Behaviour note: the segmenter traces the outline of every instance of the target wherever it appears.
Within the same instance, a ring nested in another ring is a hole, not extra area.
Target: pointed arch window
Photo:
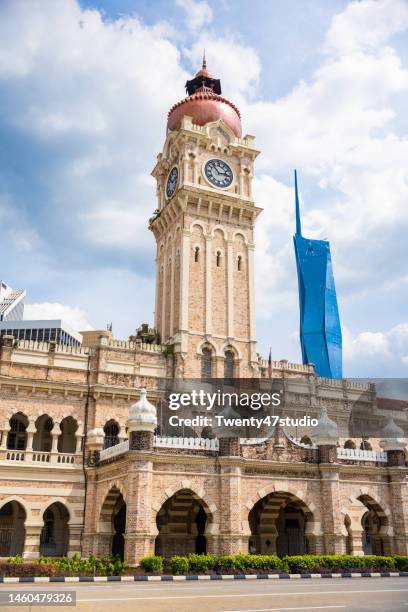
[[[234,377],[234,354],[230,351],[226,351],[225,353],[224,368],[224,378],[229,379],[235,378]]]
[[[210,348],[206,347],[202,350],[201,373],[201,377],[204,378],[211,378],[212,374],[212,352]]]
[[[10,430],[8,434],[7,445],[7,449],[16,450],[25,450],[26,447],[27,437],[26,429],[28,424],[26,417],[20,413],[16,413],[18,414],[12,416],[9,422],[10,424]]]
[[[105,424],[104,429],[104,435],[105,433],[104,442],[104,448],[112,447],[119,443],[119,427],[118,423],[113,420],[110,420]]]

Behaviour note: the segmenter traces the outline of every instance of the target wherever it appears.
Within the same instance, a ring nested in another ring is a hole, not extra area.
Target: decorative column
[[[205,254],[206,258],[205,267],[205,333],[210,336],[212,332],[212,237],[207,235],[205,237]]]
[[[213,429],[219,441],[219,461],[221,493],[220,498],[221,502],[220,513],[218,543],[215,539],[212,545],[218,549],[213,551],[222,554],[229,554],[248,553],[249,534],[243,532],[242,528],[243,520],[241,513],[247,510],[243,508],[241,479],[242,475],[242,464],[240,440],[240,429],[222,425]],[[239,418],[238,413],[230,406],[226,406],[220,414],[226,419]]]
[[[99,463],[100,452],[103,448],[104,444],[104,432],[102,428],[94,428],[88,432],[86,450],[87,448],[87,466],[92,467]]]
[[[75,454],[77,454],[77,455],[82,453],[82,445],[83,433],[79,433],[77,431],[75,435],[76,441],[76,445]]]
[[[232,339],[234,335],[234,298],[233,275],[234,268],[233,251],[233,240],[227,240],[227,336]]]
[[[182,237],[180,263],[180,305],[179,309],[180,313],[181,353],[187,353],[188,312],[189,286],[190,245],[190,232],[183,230]]]
[[[27,452],[32,452],[33,450],[33,439],[35,432],[36,434],[35,420],[33,419],[29,419],[29,424],[27,428],[26,429],[27,438],[26,449]]]
[[[43,523],[39,524],[35,524],[31,525],[26,522],[24,528],[25,526],[25,535],[23,552],[22,557],[26,560],[31,560],[38,559],[40,555],[40,541]]]
[[[256,344],[255,305],[255,292],[254,269],[254,245],[249,243],[247,247],[248,255],[248,286],[249,294],[249,329],[250,351],[251,351],[250,360],[253,364],[257,363]]]
[[[55,423],[51,431],[52,440],[51,455],[51,463],[57,463],[58,461],[58,439],[61,434],[61,431],[59,423]]]
[[[91,554],[98,555],[98,550],[103,548],[108,539],[110,544],[111,534],[97,533],[98,527],[97,525],[98,519],[92,506],[97,498],[96,470],[88,469],[88,476],[87,510],[85,513],[82,540],[82,556],[87,557]],[[104,444],[104,432],[102,428],[95,428],[88,431],[86,446],[86,464],[88,468],[94,468],[99,464],[100,452],[103,448]]]
[[[339,485],[339,466],[337,462],[337,444],[339,437],[337,424],[329,418],[326,408],[323,406],[319,419],[319,423],[311,435],[312,440],[318,447],[320,469],[322,528],[324,533],[308,533],[311,547],[315,554],[339,554],[343,553],[344,536],[342,532]]]
[[[11,362],[11,358],[13,350],[14,336],[6,334],[0,338],[0,375],[8,376],[10,374]]]
[[[143,557],[154,553],[154,543],[157,532],[152,532],[152,489],[153,467],[152,454],[154,442],[154,431],[157,426],[157,415],[155,406],[148,401],[146,389],[141,388],[139,401],[131,405],[127,424],[129,435],[129,462],[127,508],[125,543],[125,560],[131,566],[137,566]]]
[[[175,325],[174,324],[174,296],[175,274],[175,246],[174,241],[172,245],[171,262],[171,268],[170,272],[171,276],[170,297],[170,324],[169,335],[171,338],[174,334]]]
[[[7,420],[2,430],[2,437],[0,449],[3,450],[7,450],[7,446],[8,434],[11,428],[8,420]]]
[[[408,555],[408,467],[405,456],[407,441],[404,436],[404,432],[390,417],[386,425],[380,432],[381,438],[379,443],[383,450],[387,452],[387,461],[389,476],[389,482],[391,497],[392,526],[394,531],[393,544],[389,552],[393,554]]]

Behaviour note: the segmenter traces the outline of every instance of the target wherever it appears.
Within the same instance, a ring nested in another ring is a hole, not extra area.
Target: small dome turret
[[[339,438],[338,427],[336,423],[329,418],[326,407],[322,407],[318,425],[314,428],[311,434],[312,441],[318,446],[336,446]]]
[[[406,438],[405,438],[403,429],[397,425],[390,415],[386,424],[380,432],[379,431],[381,438],[379,443],[384,451],[399,450],[404,450],[406,446],[407,442]]]
[[[157,426],[157,414],[155,406],[147,400],[147,393],[145,388],[140,388],[140,399],[129,407],[129,417],[127,421],[128,432],[143,431],[153,432]]]

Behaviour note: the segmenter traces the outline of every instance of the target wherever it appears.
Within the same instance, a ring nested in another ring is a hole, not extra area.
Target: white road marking
[[[102,598],[77,599],[77,602],[115,601],[158,600],[181,599],[221,598],[264,597],[289,596],[297,596],[301,595],[308,596],[320,595],[366,593],[372,594],[374,592],[380,593],[395,592],[408,592],[408,589],[383,589],[357,590],[345,591],[344,589],[337,591],[325,591],[291,592],[286,591],[280,592],[256,593],[236,593],[209,595],[187,595],[183,596],[179,595],[175,596],[171,595],[159,596],[126,597]]]
[[[224,612],[279,612],[297,610],[314,610],[325,609],[342,608],[346,607],[342,605],[327,605],[329,606],[324,606],[302,607],[290,607],[278,608],[258,609],[260,608],[254,609],[247,609],[233,610],[221,611]]]

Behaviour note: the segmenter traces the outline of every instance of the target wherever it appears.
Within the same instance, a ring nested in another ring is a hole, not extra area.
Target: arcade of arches
[[[69,548],[70,540],[69,514],[67,509],[61,502],[54,502],[47,507],[42,515],[42,523],[34,529],[37,541],[35,547],[37,552],[35,556],[42,555],[52,557],[60,557],[65,556],[70,552]],[[27,514],[20,502],[13,500],[3,505],[0,509],[0,557],[5,557],[17,555],[32,556],[27,554],[26,530]]]
[[[256,554],[276,554],[280,556],[322,552],[322,537],[312,511],[303,500],[291,493],[279,491],[268,494],[254,504],[248,512],[248,520],[250,532],[246,546],[240,551]],[[174,555],[186,555],[192,553],[222,553],[221,536],[214,521],[214,515],[207,503],[188,488],[179,490],[170,496],[155,513],[156,530],[154,536],[150,533],[151,548],[148,552],[168,558]],[[387,529],[387,518],[382,508],[369,495],[361,495],[356,502],[358,506],[358,515],[353,516],[353,526],[348,515],[344,518],[344,537],[339,552],[354,554],[391,554],[391,544]],[[92,552],[100,555],[117,554],[126,559],[127,520],[125,499],[119,489],[114,485],[106,495],[100,511],[98,527]]]

